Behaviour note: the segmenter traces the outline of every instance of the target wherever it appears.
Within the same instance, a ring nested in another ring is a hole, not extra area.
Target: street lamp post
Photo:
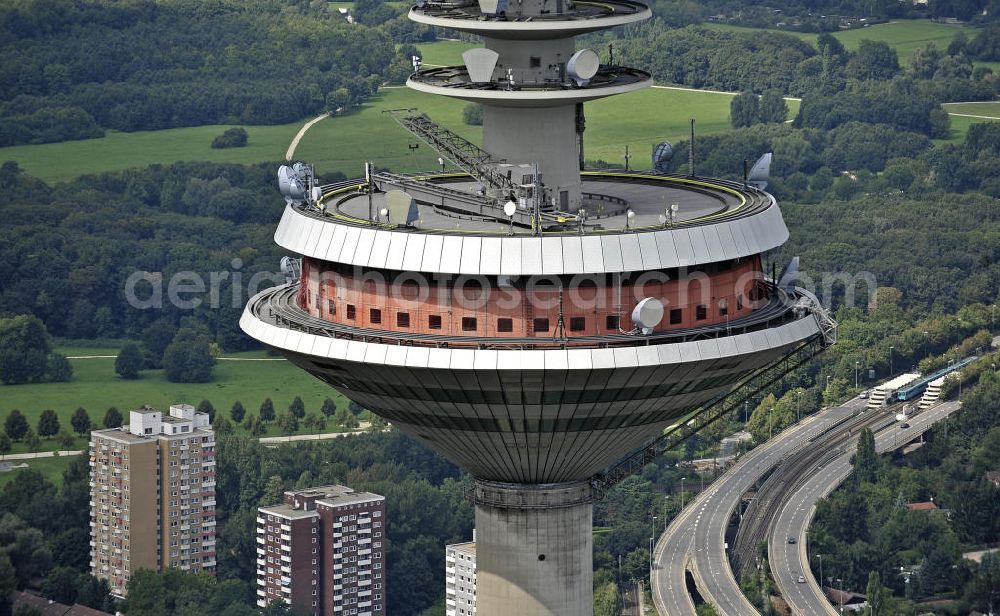
[[[822,554],[817,554],[817,559],[819,560],[820,572],[820,584],[821,592],[823,587],[824,581],[822,566]]]
[[[685,498],[684,483],[686,478],[682,476],[681,481],[681,510],[683,510],[684,506]]]
[[[839,584],[840,596],[839,594],[840,612],[842,614],[844,613],[843,600],[843,579],[837,577],[837,581]]]
[[[652,581],[653,561],[653,554],[654,538],[650,536],[649,541],[649,562],[650,578]]]
[[[769,409],[768,421],[769,431],[769,440],[771,439],[773,432],[772,414],[774,410],[774,406]]]
[[[797,403],[796,410],[796,422],[800,421],[800,417],[801,403],[800,405],[802,391],[800,389],[796,391],[796,399]]]
[[[924,338],[924,358],[928,357],[927,346],[928,342],[929,332],[924,330],[923,334]]]
[[[894,346],[890,346],[889,349],[890,374],[890,376],[894,373],[893,368],[893,356]]]
[[[855,365],[855,389],[859,389],[859,374],[860,362],[856,360]]]

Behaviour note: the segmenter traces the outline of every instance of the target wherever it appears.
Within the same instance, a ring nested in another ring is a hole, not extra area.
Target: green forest
[[[220,0],[129,1],[124,3],[107,1],[40,0],[0,4],[0,138],[0,146],[82,139],[103,135],[105,130],[133,131],[213,124],[274,124],[290,122],[342,106],[357,104],[374,93],[383,82],[407,75],[408,57],[402,56],[393,69],[396,54],[393,41],[383,29],[352,26],[324,3]]]

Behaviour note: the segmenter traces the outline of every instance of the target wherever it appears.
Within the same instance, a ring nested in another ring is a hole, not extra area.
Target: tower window
[[[508,318],[497,318],[497,332],[508,333],[513,331],[513,326],[512,319]]]
[[[334,301],[332,300],[328,300],[328,311],[331,315],[335,315],[336,313],[336,306]]]
[[[743,295],[738,293],[737,298],[737,310],[742,310],[744,304],[743,299]]]
[[[548,332],[550,327],[548,318],[537,318],[533,320],[533,332]]]
[[[699,304],[696,308],[696,320],[707,320],[707,306]]]
[[[371,308],[370,311],[370,322],[373,324],[381,324],[381,309]]]
[[[530,57],[529,62],[530,69],[531,68],[540,68],[541,64],[541,58],[539,57]]]
[[[428,315],[428,328],[440,330],[442,327],[442,320],[440,315]]]
[[[477,319],[474,317],[462,317],[462,330],[465,331],[473,331],[473,332],[477,330]]]
[[[724,299],[719,301],[719,314],[722,318],[728,315],[728,301]]]
[[[346,308],[346,315],[347,319],[352,319],[352,320],[356,318],[356,309],[354,305],[348,304]]]
[[[397,312],[397,316],[396,323],[397,327],[403,327],[408,328],[410,325],[410,318],[408,313],[404,312]]]
[[[669,323],[673,325],[679,324],[683,321],[682,309],[676,308],[678,309],[671,309],[669,315]]]
[[[616,315],[611,315],[606,317],[606,330],[618,330],[620,327],[620,318]]]
[[[586,317],[570,317],[570,331],[577,332],[586,330]]]

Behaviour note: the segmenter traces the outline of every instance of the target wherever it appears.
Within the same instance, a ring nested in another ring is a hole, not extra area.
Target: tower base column
[[[499,483],[477,480],[475,486],[476,558],[476,611],[479,616],[591,616],[593,612],[592,529],[592,488],[585,482],[540,485]]]

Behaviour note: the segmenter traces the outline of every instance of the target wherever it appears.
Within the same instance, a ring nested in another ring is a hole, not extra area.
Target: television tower
[[[775,199],[763,190],[759,171],[742,183],[667,173],[582,172],[584,102],[650,86],[651,76],[575,46],[575,35],[647,19],[650,9],[632,0],[481,0],[477,3],[422,2],[409,11],[413,21],[481,35],[484,44],[463,54],[464,66],[424,69],[416,57],[409,88],[483,104],[483,147],[474,145],[415,110],[395,110],[392,117],[461,171],[412,174],[377,173],[367,164],[364,179],[319,186],[307,164],[281,168],[278,180],[288,203],[274,236],[277,243],[302,259],[283,263],[288,283],[251,297],[240,322],[244,331],[472,474],[477,538],[477,612],[483,616],[585,616],[592,613],[592,503],[610,486],[669,445],[664,435],[694,430],[745,400],[835,340],[835,325],[812,295],[794,286],[796,259],[778,280],[766,274],[762,254],[783,244],[789,236]]]

